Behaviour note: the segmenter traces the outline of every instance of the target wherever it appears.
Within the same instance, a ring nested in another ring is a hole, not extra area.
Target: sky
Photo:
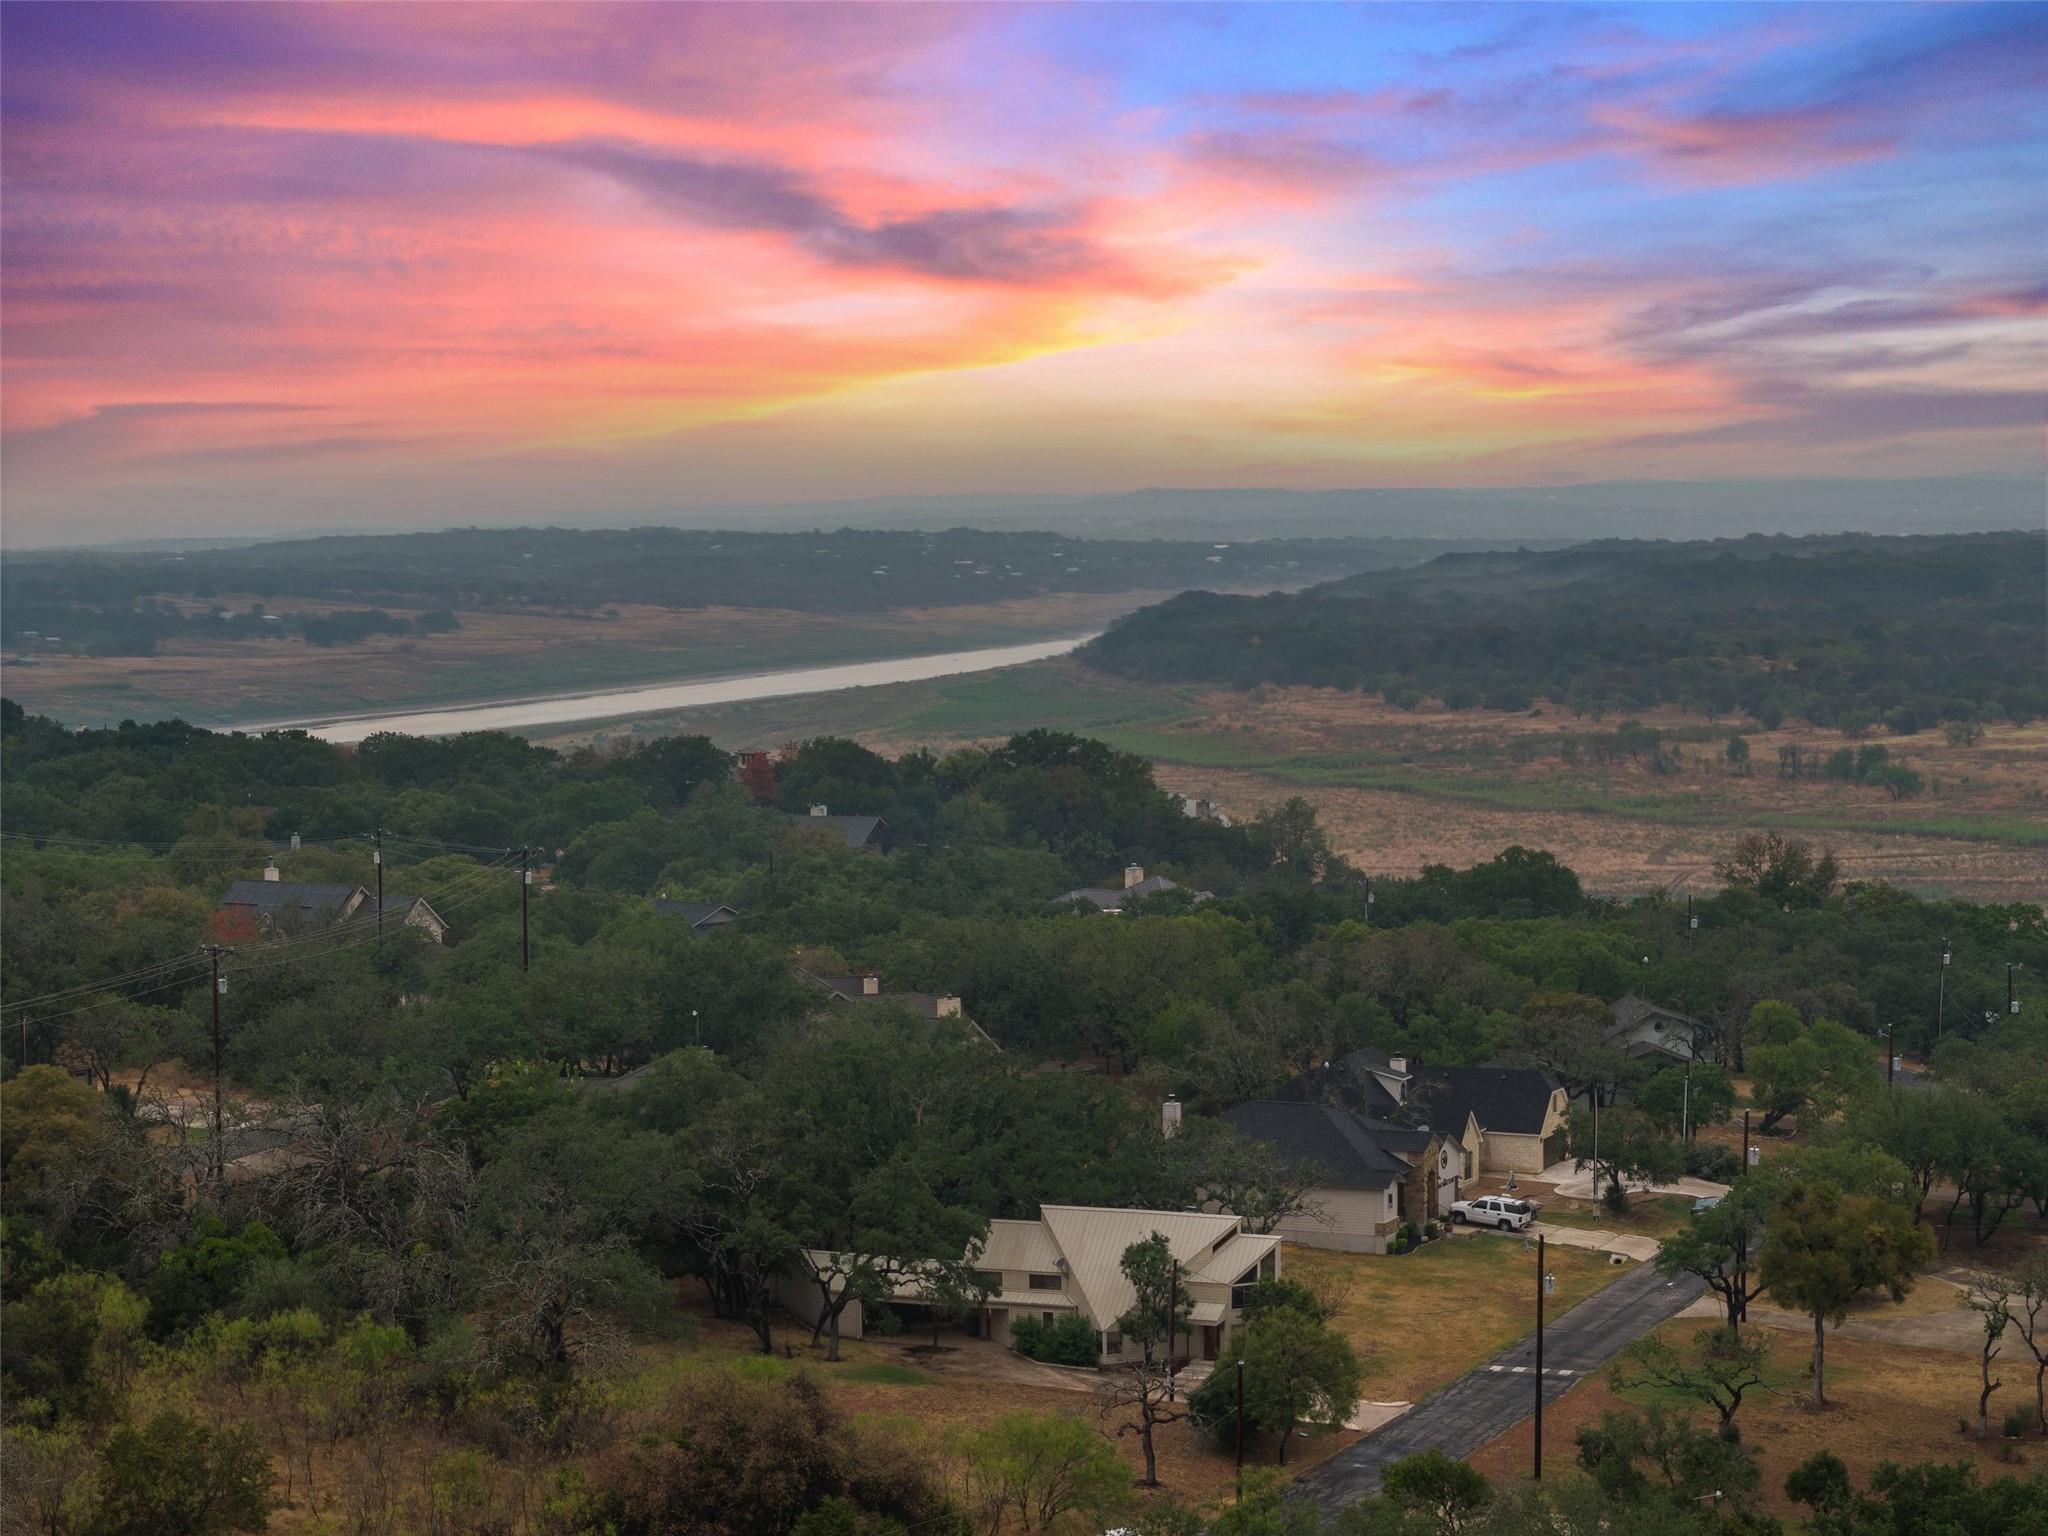
[[[2048,304],[2048,5],[1255,6],[11,4],[0,7],[0,513],[8,543],[627,515],[713,504],[981,492],[1110,492],[1144,487],[1560,484],[1599,479],[2041,472]]]

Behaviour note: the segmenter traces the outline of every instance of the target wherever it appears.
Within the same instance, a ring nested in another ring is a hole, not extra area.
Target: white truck
[[[1535,1205],[1527,1201],[1509,1196],[1486,1196],[1474,1199],[1455,1202],[1451,1209],[1451,1219],[1454,1223],[1496,1228],[1505,1231],[1523,1230],[1533,1222],[1537,1214]]]

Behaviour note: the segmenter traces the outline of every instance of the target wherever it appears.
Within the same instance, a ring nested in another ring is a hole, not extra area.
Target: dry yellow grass
[[[1884,1459],[1907,1463],[1931,1460],[1976,1462],[1985,1478],[2012,1473],[2024,1476],[2048,1464],[2048,1440],[2014,1442],[2015,1463],[1998,1459],[2005,1441],[1981,1442],[1958,1431],[1958,1419],[1974,1420],[1978,1388],[1977,1361],[1967,1356],[1830,1336],[1827,1347],[1827,1409],[1816,1412],[1806,1405],[1809,1340],[1798,1334],[1759,1331],[1770,1339],[1774,1392],[1753,1392],[1745,1401],[1737,1420],[1745,1443],[1758,1454],[1763,1475],[1758,1498],[1764,1509],[1783,1515],[1806,1513],[1782,1492],[1787,1473],[1817,1450],[1828,1449],[1843,1459],[1859,1487]],[[1573,1434],[1605,1411],[1645,1400],[1640,1392],[1617,1397],[1604,1378],[1585,1380],[1545,1412],[1545,1456],[1551,1467],[1571,1462]],[[1527,1421],[1467,1459],[1491,1478],[1527,1477],[1533,1450],[1533,1424]],[[2008,1385],[1992,1399],[1995,1435],[1998,1417],[2032,1393],[2015,1368],[2004,1373]],[[1682,1347],[1701,1324],[1692,1319],[1667,1323],[1658,1335]],[[1702,1408],[1699,1422],[1712,1421],[1712,1411]]]
[[[1345,1254],[1288,1246],[1282,1272],[1313,1287],[1343,1294],[1345,1302],[1333,1325],[1346,1334],[1369,1364],[1364,1396],[1373,1401],[1413,1401],[1489,1359],[1534,1330],[1535,1259],[1521,1241],[1503,1236],[1478,1234],[1437,1241],[1404,1255]],[[1598,1253],[1552,1248],[1548,1257],[1559,1288],[1549,1304],[1555,1316],[1626,1272]]]

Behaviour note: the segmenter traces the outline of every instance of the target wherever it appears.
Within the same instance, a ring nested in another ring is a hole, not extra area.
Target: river
[[[298,728],[336,744],[355,744],[380,731],[436,737],[474,731],[519,731],[672,710],[926,680],[999,669],[1067,654],[1093,638],[1093,634],[1033,643],[884,660],[562,694],[384,715],[328,716],[220,728],[251,732]]]

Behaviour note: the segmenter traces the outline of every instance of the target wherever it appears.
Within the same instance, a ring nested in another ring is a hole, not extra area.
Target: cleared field
[[[1771,829],[1805,836],[1834,849],[1848,879],[1886,880],[1922,892],[1986,901],[2041,900],[2048,892],[2048,723],[1990,726],[1975,746],[1950,745],[1939,731],[1856,742],[1805,727],[1745,731],[1750,771],[1740,772],[1724,756],[1732,724],[1654,711],[1640,721],[1663,732],[1678,760],[1668,772],[1628,759],[1596,761],[1584,741],[1617,726],[1550,710],[1519,714],[1394,708],[1373,697],[1304,688],[1221,694],[1122,682],[1063,659],[968,678],[645,718],[564,732],[551,743],[704,730],[726,746],[757,745],[827,733],[851,735],[887,752],[988,742],[1036,726],[1085,732],[1152,759],[1166,788],[1215,800],[1240,818],[1297,793],[1314,801],[1336,849],[1374,873],[1413,874],[1429,863],[1471,865],[1514,843],[1553,851],[1602,895],[1714,889],[1711,866],[1744,830]],[[1872,786],[1778,777],[1781,747],[1812,755],[1875,743],[1926,778],[1924,793],[1898,802]]]
[[[1436,1241],[1404,1255],[1343,1254],[1290,1245],[1285,1252],[1283,1274],[1344,1298],[1333,1325],[1352,1339],[1368,1366],[1364,1395],[1375,1402],[1415,1401],[1487,1360],[1534,1331],[1534,1247],[1509,1238],[1477,1234]],[[1560,1313],[1626,1273],[1601,1254],[1557,1248],[1547,1256],[1558,1283],[1551,1305]]]

